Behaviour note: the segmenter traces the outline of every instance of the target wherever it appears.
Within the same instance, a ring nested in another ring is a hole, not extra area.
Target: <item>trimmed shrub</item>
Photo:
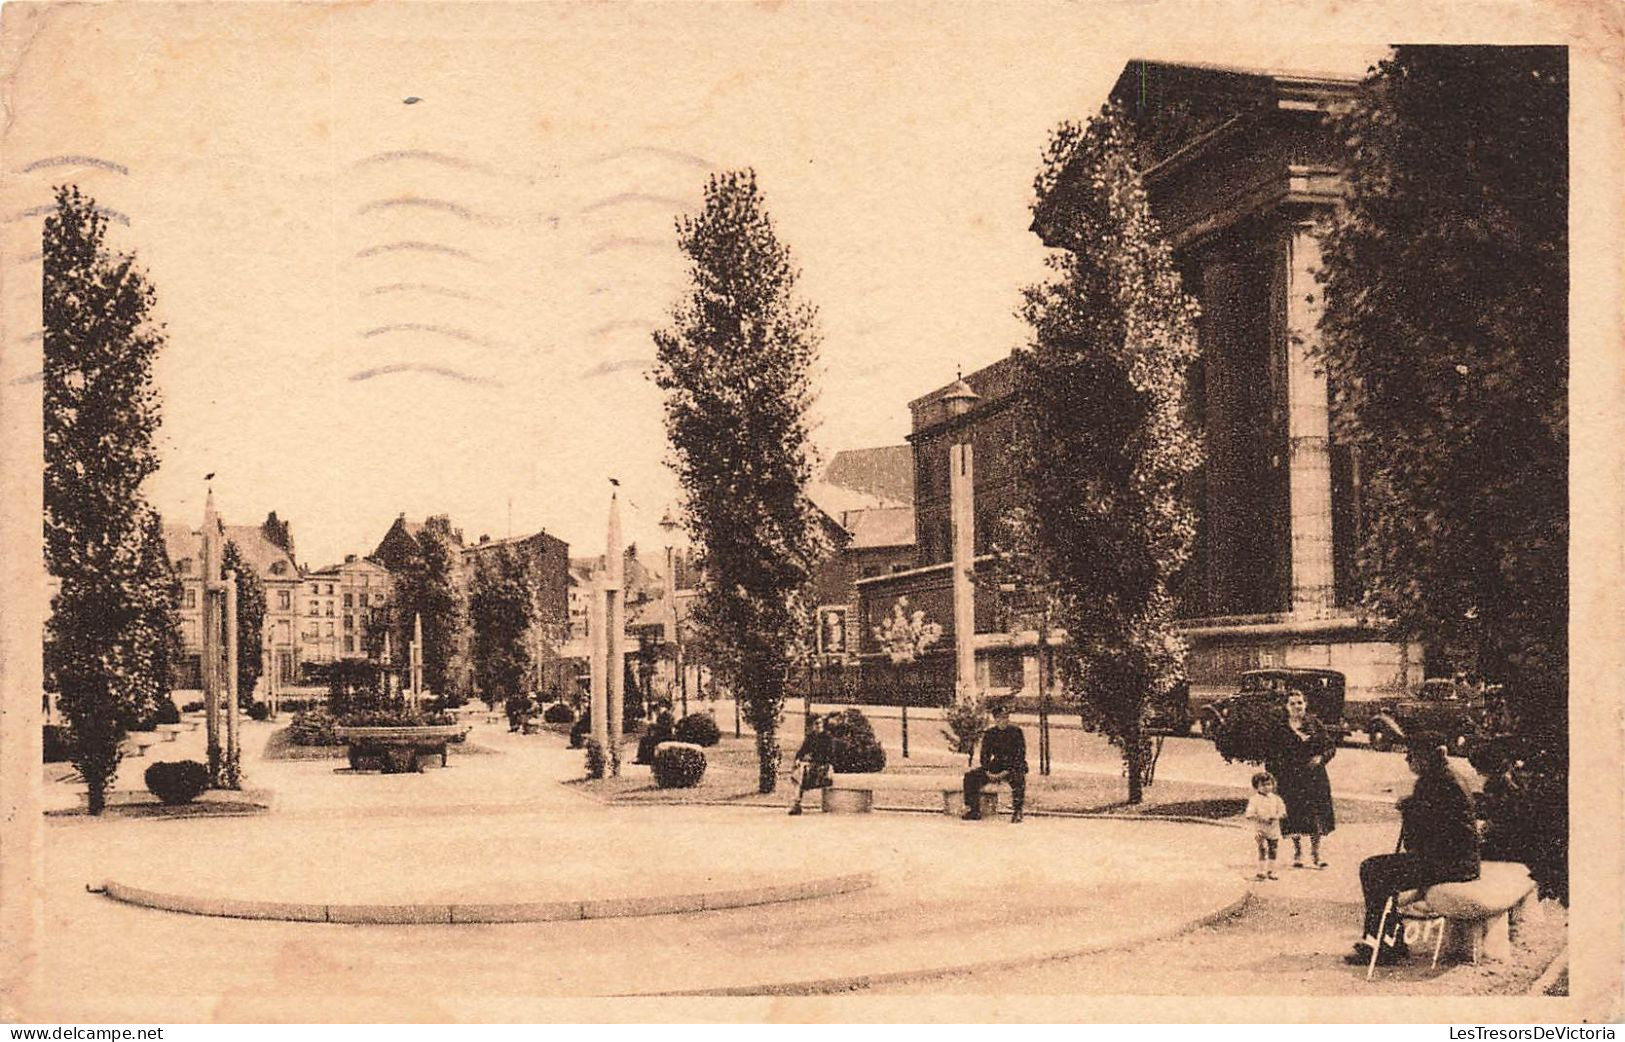
[[[295,713],[288,729],[289,740],[293,745],[310,746],[322,746],[342,744],[335,730],[337,722],[329,713],[322,709],[311,709]]]
[[[176,706],[172,698],[166,696],[158,704],[155,720],[158,725],[171,725],[180,723],[180,711]]]
[[[44,725],[43,734],[43,762],[48,763],[67,762],[70,758],[69,732],[67,726],[55,725]]]
[[[256,701],[249,704],[247,712],[250,718],[255,721],[265,721],[269,715],[269,706],[266,702],[260,701]]]
[[[883,771],[886,761],[886,754],[875,735],[872,726],[860,709],[854,707],[830,715],[826,728],[834,742],[833,768],[836,773],[871,773]]]
[[[688,743],[703,747],[715,746],[721,740],[721,730],[711,713],[701,712],[687,715],[676,725],[674,736],[677,741]]]
[[[1486,780],[1479,798],[1479,811],[1486,823],[1482,854],[1487,859],[1526,863],[1545,897],[1568,901],[1568,845],[1569,841],[1567,741],[1565,735],[1500,735],[1479,744],[1470,755],[1470,762]]]
[[[192,802],[209,787],[209,777],[207,767],[198,761],[185,760],[174,762],[157,762],[148,767],[144,775],[146,787],[166,805],[179,805]]]
[[[696,786],[703,777],[706,769],[706,758],[702,749],[695,745],[687,743],[669,742],[660,746],[654,753],[652,772],[658,788],[687,788]]]
[[[594,780],[604,778],[607,762],[604,747],[594,737],[585,739],[585,764],[587,778]]]
[[[591,732],[591,723],[590,712],[584,712],[571,728],[570,735],[570,748],[581,748]]]
[[[567,704],[560,701],[547,706],[543,713],[543,719],[545,723],[560,724],[573,723],[576,718],[575,711]]]
[[[1215,737],[1215,748],[1227,761],[1262,764],[1271,758],[1274,751],[1273,741],[1284,719],[1284,710],[1277,706],[1259,700],[1241,699],[1230,709]]]

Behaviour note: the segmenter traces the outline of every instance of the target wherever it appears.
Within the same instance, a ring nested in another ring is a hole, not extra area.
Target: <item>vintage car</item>
[[[1447,678],[1433,678],[1425,681],[1417,694],[1386,700],[1374,707],[1365,727],[1372,750],[1382,751],[1404,743],[1409,735],[1424,732],[1441,736],[1454,754],[1464,754],[1472,743],[1483,731],[1490,704],[1484,693],[1470,686],[1459,684]]]
[[[1345,693],[1345,677],[1340,671],[1314,668],[1277,667],[1251,670],[1243,674],[1237,692],[1207,704],[1196,714],[1196,723],[1203,735],[1213,738],[1223,726],[1226,717],[1239,705],[1250,702],[1263,702],[1283,706],[1288,690],[1298,690],[1305,694],[1310,712],[1340,738],[1348,731],[1343,719]]]

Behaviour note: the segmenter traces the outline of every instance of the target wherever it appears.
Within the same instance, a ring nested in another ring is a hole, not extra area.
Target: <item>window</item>
[[[278,606],[279,610],[287,611],[291,609],[291,591],[287,590],[278,590]]]
[[[311,600],[309,603],[308,615],[315,616],[320,614],[319,607],[319,602],[315,600]]]
[[[343,628],[348,631],[354,630],[355,618],[353,614],[346,614],[343,618]]]
[[[335,606],[330,600],[326,605],[326,615],[332,618],[335,614]]]
[[[334,587],[332,583],[328,583],[326,586],[326,594],[331,596],[334,592]]]
[[[325,635],[329,637],[334,636],[334,624],[330,622],[326,624]]]
[[[192,571],[193,561],[189,559],[183,559],[177,562],[177,573],[183,575],[190,575]]]
[[[354,604],[353,594],[347,593],[343,595],[343,606],[347,609],[353,608]]]
[[[271,574],[280,576],[286,574],[287,570],[286,562],[278,561],[272,564],[270,568]]]
[[[369,595],[364,592],[359,595],[359,606],[365,608],[369,606]]]
[[[344,648],[347,653],[354,652],[354,637],[347,635],[344,638]]]
[[[318,595],[320,594],[320,584],[312,583],[311,588],[311,593]]]
[[[185,609],[193,609],[197,608],[197,592],[196,588],[187,588],[185,591]]]

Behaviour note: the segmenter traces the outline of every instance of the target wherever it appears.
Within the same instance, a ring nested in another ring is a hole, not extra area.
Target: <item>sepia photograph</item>
[[[1604,5],[1526,2],[1373,6],[1155,3],[23,3],[0,8],[0,1017],[11,1024],[494,1024],[611,1022],[1618,1023],[1622,1016],[1622,662],[1621,15]]]

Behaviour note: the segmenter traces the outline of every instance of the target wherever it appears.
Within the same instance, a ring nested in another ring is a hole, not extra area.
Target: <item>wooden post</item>
[[[605,639],[608,655],[605,689],[607,705],[603,720],[606,738],[605,753],[611,765],[618,765],[618,756],[612,753],[610,743],[619,743],[622,729],[625,693],[624,688],[625,665],[624,630],[624,569],[618,496],[612,493],[607,529],[605,585]]]

